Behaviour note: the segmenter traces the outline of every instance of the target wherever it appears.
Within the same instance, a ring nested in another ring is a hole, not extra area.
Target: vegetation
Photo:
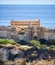
[[[29,44],[30,44],[35,47],[39,49],[42,49],[51,50],[55,51],[55,45],[52,45],[54,44],[47,46],[49,45],[43,44],[42,44],[38,41],[34,40],[30,40]],[[20,44],[16,43],[14,40],[10,39],[0,39],[0,44],[5,44],[3,45],[9,44],[17,46],[20,46]],[[27,44],[28,46],[28,44],[25,40],[25,44],[24,41],[19,42],[24,44],[23,45]],[[26,50],[27,50],[27,48],[23,49]],[[55,43],[55,42],[54,41],[54,43]]]
[[[12,45],[16,43],[14,40],[10,39],[0,39],[0,44],[12,44]]]
[[[19,44],[17,44],[14,40],[10,39],[0,39],[0,44],[5,44],[3,45],[9,44],[19,46]]]
[[[52,39],[48,40],[48,44],[51,45],[55,45],[55,40],[50,40]]]
[[[50,47],[50,51],[51,50],[55,51],[55,45],[51,45]]]
[[[20,52],[21,58],[25,58],[26,59],[22,60],[21,65],[26,65],[26,62],[30,62],[28,61],[32,62],[33,60],[40,59],[49,60],[49,58],[52,59],[50,58],[55,59],[55,45],[49,45],[49,46],[45,44],[42,44],[38,41],[34,40],[30,40],[29,44],[33,45],[29,47],[31,47],[32,48],[27,48],[30,46],[27,47],[23,46],[25,47],[20,46],[21,54]],[[16,46],[16,47],[20,45],[18,44],[13,40],[11,39],[0,39],[0,44],[5,44],[3,45],[10,44]],[[34,65],[34,63],[31,63],[31,65]],[[24,41],[22,40],[23,45],[24,43]],[[25,43],[26,45],[26,42]],[[27,43],[27,45],[28,45],[28,44]]]
[[[49,50],[49,47],[47,45],[43,44],[42,46],[41,44],[41,48],[48,50]]]
[[[40,47],[41,46],[40,42],[35,40],[31,40],[30,43],[35,46],[39,46]]]
[[[55,51],[55,45],[50,44],[49,46],[46,44],[41,44],[40,42],[35,40],[31,40],[30,43],[32,45],[40,49],[52,50]],[[54,41],[54,43],[55,43],[55,42]]]
[[[43,44],[47,45],[48,43],[49,42],[45,39],[41,39],[39,40],[41,44]]]

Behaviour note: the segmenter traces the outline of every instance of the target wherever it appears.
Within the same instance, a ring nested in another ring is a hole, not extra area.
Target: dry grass
[[[20,65],[55,65],[54,62],[55,64],[55,60],[48,60],[50,61],[46,60],[40,60],[27,63],[25,60],[21,60],[21,62],[19,62],[19,60],[14,61],[16,62],[9,61],[5,61],[5,63],[4,61],[5,65],[13,65],[11,64]]]

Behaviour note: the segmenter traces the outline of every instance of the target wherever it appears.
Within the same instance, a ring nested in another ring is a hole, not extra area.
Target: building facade
[[[50,40],[55,40],[55,28],[48,28],[40,27],[40,39],[46,39],[47,40],[52,39]]]
[[[33,26],[34,27],[40,27],[40,20],[21,20],[23,21],[19,20],[21,21],[16,21],[12,20],[11,23],[11,27],[15,27],[18,32],[19,28],[28,28]]]
[[[55,28],[48,28],[47,30],[46,28],[45,35],[45,39],[49,40],[50,39],[55,40]]]
[[[28,20],[16,21],[12,20],[11,23],[11,28],[16,28],[16,32],[18,33],[18,38],[20,35],[21,40],[22,38],[25,39],[30,39],[28,40],[33,39],[34,39],[35,34],[37,36],[38,36],[37,32],[37,28],[40,28],[40,20]],[[26,34],[21,34],[21,33],[25,33]]]

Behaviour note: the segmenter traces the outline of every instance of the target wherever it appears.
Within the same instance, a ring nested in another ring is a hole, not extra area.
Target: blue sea
[[[10,25],[10,21],[13,20],[40,20],[41,26],[48,27],[55,27],[55,5],[0,5],[0,25]]]

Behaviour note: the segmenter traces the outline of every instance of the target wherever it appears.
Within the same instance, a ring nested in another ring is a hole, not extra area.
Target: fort
[[[46,28],[42,26],[41,27],[40,20],[16,20],[18,21],[14,20],[11,20],[10,26],[0,26],[0,38],[4,37],[8,38],[17,39],[21,40],[21,39],[25,40],[29,41],[27,40],[35,39],[39,40],[40,39],[48,39],[46,40],[51,39],[55,39],[55,28]]]

